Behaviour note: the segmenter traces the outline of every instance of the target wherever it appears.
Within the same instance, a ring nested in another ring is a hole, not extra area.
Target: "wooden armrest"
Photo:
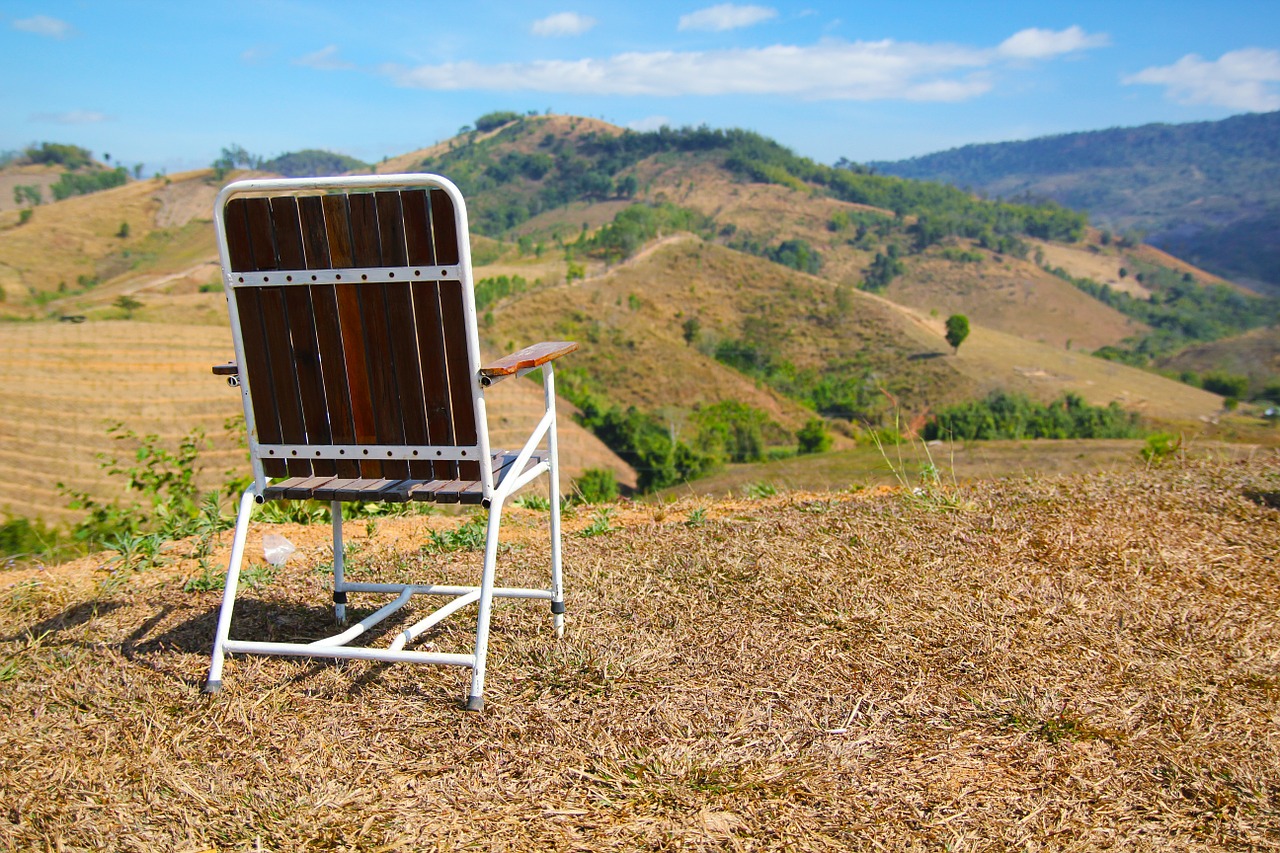
[[[238,365],[233,362],[226,362],[228,363],[215,365],[212,368],[212,374],[219,376],[237,376],[239,372]]]
[[[531,345],[480,368],[481,384],[486,387],[520,372],[535,368],[578,349],[577,342],[559,341],[557,342],[543,342]]]

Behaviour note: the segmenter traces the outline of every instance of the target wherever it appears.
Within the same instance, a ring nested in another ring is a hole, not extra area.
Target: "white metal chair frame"
[[[214,369],[242,391],[253,479],[240,501],[206,688],[209,693],[221,688],[224,657],[229,653],[424,663],[468,667],[473,671],[465,706],[481,711],[493,598],[549,600],[557,636],[564,631],[558,454],[553,359],[577,347],[568,341],[535,345],[481,368],[465,203],[456,185],[436,175],[388,175],[333,179],[253,180],[231,183],[219,194],[215,209],[217,236],[237,362]],[[474,443],[357,442],[264,440],[254,419],[252,354],[246,351],[239,301],[248,289],[333,286],[353,288],[426,279],[461,283],[467,371],[476,438]],[[266,467],[279,472],[280,460],[300,457],[321,460],[361,459],[479,461],[479,483],[444,483],[439,480],[368,478],[357,481],[331,479],[335,616],[345,624],[347,593],[393,594],[395,599],[338,634],[308,643],[269,642],[231,639],[229,635],[249,524],[255,506],[273,498],[326,494],[324,477],[294,478],[272,484]],[[457,264],[407,264],[394,266],[262,269],[265,265],[284,266],[283,256],[246,272],[244,261],[233,262],[226,219],[227,207],[236,199],[270,198],[276,207],[288,208],[273,199],[316,195],[386,193],[422,190],[445,194],[455,213]],[[482,571],[479,585],[400,584],[352,582],[345,577],[341,503],[356,493],[371,499],[477,499],[488,514]],[[548,589],[496,587],[495,574],[502,509],[513,494],[545,473],[549,479],[551,575]],[[540,368],[543,372],[544,414],[519,452],[499,457],[491,466],[484,391],[495,382]],[[474,602],[478,607],[474,650],[468,654],[452,654],[406,648],[421,634]],[[349,644],[405,606],[414,595],[440,595],[451,599],[428,616],[398,633],[387,648],[373,648]]]

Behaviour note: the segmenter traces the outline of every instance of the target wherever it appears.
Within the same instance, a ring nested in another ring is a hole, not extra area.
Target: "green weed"
[[[598,509],[593,519],[589,525],[580,532],[580,536],[587,538],[608,533],[618,529],[612,525],[613,508],[603,507]]]

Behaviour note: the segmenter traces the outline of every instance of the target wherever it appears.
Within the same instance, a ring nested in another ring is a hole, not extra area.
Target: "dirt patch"
[[[209,181],[209,169],[175,175],[157,189],[154,195],[161,205],[155,217],[156,227],[169,228],[182,226],[194,219],[211,221],[216,197],[222,186]]]
[[[1145,299],[1150,296],[1150,291],[1134,279],[1130,270],[1122,277],[1119,270],[1125,266],[1125,259],[1115,254],[1046,242],[1032,241],[1035,246],[1043,252],[1046,265],[1050,267],[1061,267],[1074,277],[1090,279],[1108,285],[1113,289],[1130,294],[1136,298]]]

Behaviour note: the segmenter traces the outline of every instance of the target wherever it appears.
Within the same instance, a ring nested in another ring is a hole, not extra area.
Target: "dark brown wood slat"
[[[230,199],[224,209],[224,227],[227,243],[230,268],[234,272],[253,271],[253,260],[247,226],[246,200],[242,198]]]
[[[409,493],[410,499],[417,500],[434,501],[436,491],[449,483],[450,481],[437,479],[419,483],[412,488]]]
[[[400,410],[388,323],[385,284],[369,282],[358,285],[357,293],[364,332],[365,358],[377,439],[380,444],[403,444],[405,440]],[[381,239],[375,195],[370,192],[349,195],[349,207],[355,266],[360,267],[376,267],[384,265],[381,253]],[[382,476],[389,479],[400,479],[408,476],[408,463],[402,460],[384,460],[381,464]]]
[[[412,481],[381,479],[364,479],[352,482],[349,486],[336,490],[337,500],[346,501],[387,501],[400,502],[406,500],[408,492],[412,485]]]
[[[460,281],[441,281],[439,285],[442,326],[448,355],[446,368],[449,380],[450,402],[455,444],[475,444],[477,436],[472,397],[471,373],[479,365],[472,365],[467,350],[463,300]],[[440,265],[454,265],[460,262],[456,213],[451,197],[443,190],[433,188],[430,192],[430,208],[435,262]],[[477,480],[480,476],[479,461],[458,462],[458,478]]]
[[[377,225],[376,199],[373,193],[352,193],[347,196],[352,242],[352,264],[357,267],[372,267],[381,266],[381,240]]]
[[[376,206],[379,229],[380,253],[383,266],[404,266],[408,264],[401,199],[401,193],[394,191],[383,191],[375,194]]]
[[[269,271],[279,269],[272,225],[269,198],[247,198],[244,203],[250,240],[254,271]]]
[[[274,396],[279,417],[281,442],[289,444],[304,444],[306,440],[297,376],[294,369],[294,357],[284,296],[282,287],[257,287],[270,374],[269,392]],[[279,269],[270,203],[267,198],[246,199],[246,214],[255,271]],[[313,473],[309,460],[289,459],[287,463],[287,473],[292,476],[306,476]],[[259,385],[255,396],[264,389]]]
[[[453,445],[454,439],[444,339],[439,298],[439,288],[437,282],[415,282],[412,286],[414,312],[418,335],[418,346],[429,439],[433,445]],[[432,473],[436,479],[451,480],[457,477],[457,463],[450,460],[432,461]]]
[[[460,261],[460,252],[458,244],[456,216],[452,200],[444,190],[432,189],[430,193],[430,205],[433,234],[435,264],[443,265],[457,265]]]
[[[303,239],[305,261],[302,267],[308,269],[330,269],[331,265],[326,224],[324,213],[322,198],[318,196],[301,196],[297,200],[300,222]]]
[[[317,479],[313,477],[294,477],[279,481],[265,488],[261,495],[264,501],[283,499],[287,497],[287,492],[290,488],[294,488],[302,484],[311,483]]]
[[[361,478],[336,478],[313,490],[312,499],[323,501],[341,500],[338,495],[354,484],[362,482]]]
[[[294,356],[289,329],[289,322],[283,287],[259,287],[263,326],[269,362],[271,389],[279,415],[281,444],[305,444],[307,439],[304,424]],[[288,476],[307,476],[314,473],[309,459],[290,458],[287,462]]]
[[[467,347],[462,285],[460,281],[440,281],[439,285],[441,312],[447,358],[446,364],[449,381],[450,402],[455,443],[459,445],[474,445],[478,439],[473,401],[472,368]],[[479,460],[458,462],[458,478],[463,479],[478,479],[480,475]]]
[[[417,282],[412,287],[412,293],[421,379],[429,443],[447,446],[453,443],[443,332],[440,314],[438,285],[434,282]],[[428,193],[424,190],[405,191],[401,196],[408,262],[413,265],[432,265],[436,263]],[[436,461],[431,464],[432,476],[444,482],[457,477],[457,465],[451,461]]]
[[[271,375],[265,333],[263,327],[259,288],[244,288],[236,289],[236,305],[246,363],[244,367],[249,386],[256,438],[261,443],[280,444],[280,422],[274,394],[270,393]],[[264,459],[262,463],[264,472],[268,477],[283,477],[287,472],[284,461]]]
[[[365,357],[364,332],[360,311],[358,285],[339,284],[335,286],[335,292],[351,414],[357,443],[371,444],[376,442],[376,429]],[[322,198],[331,265],[332,269],[350,268],[354,265],[351,235],[346,195],[327,195]],[[381,463],[361,460],[360,467],[362,476],[375,478],[381,475]]]
[[[297,383],[307,444],[332,444],[315,324],[312,287],[288,286],[283,289]],[[296,270],[305,268],[304,242],[297,201],[293,196],[279,196],[271,199],[271,216],[275,234],[278,258],[282,269]],[[333,476],[338,472],[333,460],[313,459],[310,464],[315,474]]]
[[[356,444],[335,288],[331,285],[314,285],[310,288],[318,348],[325,356],[320,360],[331,439],[336,444]],[[307,269],[330,269],[330,257],[326,222],[322,200],[320,196],[303,196],[297,200]],[[359,462],[337,459],[335,472],[339,477],[354,478],[360,475]]]
[[[408,190],[401,193],[401,204],[406,243],[407,265],[431,265],[436,264],[432,236],[428,197],[425,190]]]
[[[412,295],[409,282],[387,284],[384,289],[387,306],[390,351],[394,366],[396,392],[405,442],[418,445],[430,443],[428,431]],[[389,266],[403,266],[409,262],[401,197],[399,192],[381,192],[376,195],[383,264]],[[434,475],[431,463],[427,461],[409,461],[407,474],[417,479],[431,479]]]
[[[423,445],[431,443],[429,438],[422,376],[417,344],[417,335],[411,287],[407,282],[386,286],[386,293],[391,350],[395,371],[396,396],[399,403],[404,442],[414,445]],[[431,479],[434,475],[431,463],[425,460],[408,462],[408,475],[418,479]]]
[[[477,504],[481,502],[482,494],[482,487],[480,482],[460,479],[449,482],[435,492],[435,501],[442,503],[462,503]]]

